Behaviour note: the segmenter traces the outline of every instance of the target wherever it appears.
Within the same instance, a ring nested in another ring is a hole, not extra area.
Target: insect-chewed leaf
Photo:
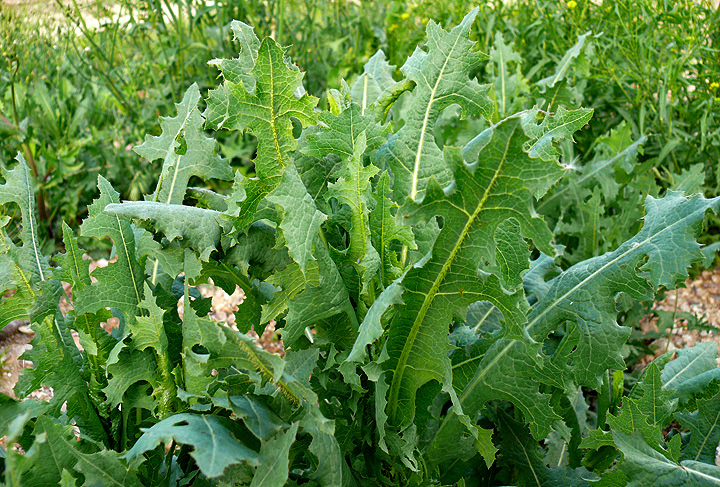
[[[260,41],[255,34],[253,27],[237,20],[233,20],[230,25],[233,35],[234,40],[239,42],[241,46],[241,50],[238,58],[230,59],[214,59],[208,62],[209,65],[214,66],[221,70],[224,79],[228,80],[234,83],[243,83],[248,93],[253,93],[255,90],[255,78],[250,74],[254,66],[257,59],[260,46]]]
[[[174,440],[177,444],[193,446],[191,453],[202,473],[210,478],[220,476],[226,468],[232,465],[243,462],[256,466],[260,463],[258,453],[239,442],[232,434],[233,429],[232,424],[227,418],[210,415],[199,415],[187,413],[181,413],[170,417],[154,425],[146,431],[135,444],[123,457],[132,465],[138,465],[142,460],[142,454],[159,446]]]
[[[357,273],[361,283],[360,294],[366,294],[381,265],[379,256],[372,244],[368,215],[369,211],[368,207],[370,198],[369,190],[371,186],[370,179],[378,172],[378,168],[371,164],[363,167],[362,156],[366,148],[366,133],[362,132],[358,138],[355,147],[355,151],[340,172],[337,182],[328,184],[328,190],[326,198],[336,198],[339,203],[349,206],[351,216],[349,225],[346,229],[349,235],[350,242],[344,256]]]
[[[360,135],[365,133],[365,147],[360,153],[370,154],[379,148],[385,141],[388,127],[381,127],[370,114],[366,115],[362,114],[360,106],[352,102],[349,107],[336,116],[326,112],[318,116],[319,121],[327,125],[326,129],[315,130],[307,135],[307,144],[300,150],[305,154],[321,159],[329,154],[335,154],[346,160],[352,158],[355,153]]]

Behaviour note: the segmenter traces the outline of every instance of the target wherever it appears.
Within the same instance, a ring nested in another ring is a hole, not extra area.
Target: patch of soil
[[[666,338],[661,338],[655,341],[651,346],[657,349],[656,356],[660,355],[666,351],[686,348],[694,345],[699,342],[706,342],[715,341],[720,352],[720,268],[704,271],[694,279],[686,281],[685,287],[669,292],[663,301],[656,303],[655,309],[672,313],[676,318],[669,337],[670,341]],[[647,318],[641,325],[641,330],[645,332],[658,330],[657,325],[657,318]],[[702,329],[691,329],[692,322],[702,323]],[[646,358],[648,363],[655,357],[650,356]],[[694,316],[687,319],[688,314]]]
[[[30,342],[34,336],[34,332],[28,327],[26,322],[21,320],[17,320],[12,322],[0,331],[0,393],[16,398],[13,388],[18,379],[21,370],[29,366],[25,361],[19,358],[29,346]]]

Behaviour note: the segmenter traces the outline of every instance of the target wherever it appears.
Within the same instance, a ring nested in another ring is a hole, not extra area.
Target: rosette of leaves
[[[647,197],[642,227],[615,248],[561,271],[554,266],[554,234],[536,210],[537,201],[567,173],[559,152],[593,115],[589,109],[559,106],[550,111],[503,103],[501,118],[495,86],[481,85],[473,78],[486,59],[470,37],[477,8],[449,31],[429,21],[427,45],[419,47],[400,70],[406,78],[396,82],[382,54],[375,55],[356,84],[331,92],[330,112],[316,110],[317,100],[304,92],[301,73],[272,39],[259,40],[248,25],[231,24],[242,49],[237,59],[215,61],[225,82],[209,93],[205,113],[199,113],[197,86],[189,89],[175,116],[161,120],[162,135],[148,138],[137,151],[149,160],[163,159],[162,180],[144,201],[122,202],[107,180],[98,178],[100,192],[80,230],[81,236],[112,239],[117,260],[91,274],[72,230],[65,226],[65,252],[49,260],[37,251],[31,178],[22,158],[4,177],[0,202],[19,206],[25,225],[17,242],[5,237],[0,261],[3,289],[18,290],[2,302],[9,319],[29,318],[37,334],[27,358],[35,364],[16,389],[20,397],[43,384],[55,389],[50,403],[2,399],[0,433],[23,450],[8,449],[4,461],[7,485],[452,485],[460,482],[511,485],[583,485],[598,478],[621,485],[639,485],[651,475],[641,462],[649,458],[679,480],[689,468],[714,481],[720,477],[704,441],[718,441],[711,425],[717,368],[712,355],[683,355],[650,371],[621,406],[618,386],[628,329],[617,324],[617,296],[646,299],[660,287],[671,289],[686,278],[686,267],[703,257],[695,240],[707,211],[717,210],[720,200],[671,192],[662,198]],[[185,204],[190,177],[231,179],[232,173],[204,129],[251,132],[258,140],[254,179],[235,175],[230,195],[192,188],[194,206]],[[196,286],[209,281],[231,293],[241,286],[247,296],[235,313],[236,327],[214,322]],[[452,103],[482,131],[457,146],[437,140],[433,131]],[[260,332],[274,319],[286,350],[282,357],[259,348],[248,331]],[[673,415],[692,436],[686,449],[657,435]],[[74,310],[64,316],[57,308],[59,281],[72,284]],[[627,423],[639,413],[647,422],[635,431]],[[121,325],[109,334],[103,325],[113,315]],[[586,400],[598,397],[594,424]],[[699,380],[684,373],[689,363],[696,364]]]

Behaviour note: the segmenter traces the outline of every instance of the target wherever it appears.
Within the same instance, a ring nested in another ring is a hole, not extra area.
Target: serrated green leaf
[[[143,144],[134,148],[134,151],[151,162],[158,159],[163,159],[161,174],[155,192],[146,199],[169,204],[181,204],[185,196],[188,182],[191,177],[196,176],[206,179],[216,178],[227,180],[232,179],[232,172],[228,163],[215,154],[215,140],[205,136],[202,129],[204,120],[197,108],[200,97],[198,85],[194,84],[185,92],[182,102],[176,105],[177,115],[173,118],[161,117],[160,124],[162,131],[160,136],[146,136]]]
[[[639,431],[643,436],[647,444],[664,453],[665,442],[662,433],[662,429],[668,421],[677,404],[672,399],[672,393],[662,389],[659,366],[653,361],[644,373],[642,379],[633,389],[630,396],[623,400],[622,411],[616,416],[610,415],[607,421],[612,431],[620,431],[629,435]]]
[[[122,342],[119,342],[108,359],[107,371],[111,376],[108,381],[108,385],[103,390],[106,395],[108,402],[113,408],[122,403],[125,394],[131,386],[141,381],[145,381],[154,389],[158,389],[158,374],[157,365],[154,353],[147,349],[142,351],[124,349]]]
[[[582,168],[576,176],[571,173],[566,180],[575,182],[574,187],[569,184],[563,185],[552,191],[538,205],[538,210],[544,214],[548,214],[553,211],[561,211],[559,205],[567,198],[572,197],[572,191],[576,188],[599,184],[603,195],[608,201],[617,197],[619,185],[615,180],[614,172],[621,168],[628,173],[634,169],[638,152],[648,137],[641,137],[631,143],[618,146],[611,146],[611,156],[607,157],[603,152],[596,152],[597,156],[592,162]],[[622,140],[630,141],[631,132],[629,126],[615,132],[608,140],[614,137],[618,137]],[[608,141],[603,143],[608,146]],[[627,133],[627,137],[622,136]]]
[[[86,454],[79,452],[74,452],[77,459],[75,469],[85,476],[85,485],[89,485],[127,487],[142,487],[143,483],[139,479],[135,471],[121,462],[118,452],[108,450],[104,450],[99,452],[91,454]]]
[[[686,411],[675,414],[675,418],[686,428],[690,430],[690,441],[682,453],[682,458],[711,464],[715,464],[717,454],[716,450],[720,442],[720,391],[709,398],[699,398],[697,402],[697,411],[692,412]]]
[[[79,290],[74,295],[74,304],[76,312],[80,314],[96,312],[102,308],[107,307],[121,309],[128,321],[133,321],[137,313],[137,306],[142,299],[144,274],[137,260],[135,250],[135,240],[129,219],[119,215],[113,215],[103,211],[110,203],[119,203],[119,194],[115,191],[107,180],[99,175],[98,184],[101,194],[88,209],[89,215],[81,226],[81,235],[102,239],[109,235],[115,245],[118,261],[105,267],[95,269],[92,275],[99,281],[90,286]]]
[[[264,441],[270,440],[274,436],[281,432],[282,429],[287,428],[288,425],[270,409],[265,404],[259,397],[248,395],[241,396],[232,396],[228,398],[228,403],[229,407],[238,418],[242,420],[253,435]]]
[[[121,463],[116,452],[108,451],[88,453],[88,445],[83,445],[77,441],[71,426],[64,426],[54,422],[46,416],[40,416],[37,421],[33,433],[36,439],[21,461],[22,475],[22,483],[17,485],[48,486],[56,486],[63,479],[68,479],[68,473],[77,471],[85,475],[86,485],[120,486],[138,487],[142,485],[135,473]]]
[[[170,417],[154,425],[146,431],[129,451],[122,457],[132,465],[136,465],[142,461],[142,454],[153,449],[159,445],[164,445],[171,441],[184,445],[192,446],[191,455],[204,475],[211,478],[220,476],[227,467],[243,462],[252,465],[259,465],[260,459],[258,453],[239,442],[237,438],[232,434],[233,428],[230,420],[219,416],[182,413]]]
[[[305,273],[307,264],[313,257],[313,246],[321,225],[327,217],[317,209],[313,200],[307,191],[294,165],[290,165],[285,171],[279,184],[272,192],[267,195],[267,200],[281,207],[281,219],[280,228],[290,256],[300,267],[301,271]]]
[[[53,387],[53,398],[47,410],[53,416],[59,415],[64,403],[69,417],[75,416],[78,425],[84,429],[87,435],[98,441],[107,441],[106,433],[98,416],[96,405],[90,395],[87,372],[82,366],[81,356],[65,323],[57,323],[48,318],[34,325],[35,336],[32,343],[34,347],[24,353],[22,359],[33,362],[33,367],[21,375],[15,387],[15,391],[18,397],[25,397],[33,391],[43,386]]]
[[[33,183],[29,169],[22,155],[16,157],[18,163],[12,170],[2,169],[2,173],[5,183],[0,186],[0,205],[11,203],[17,204],[21,211],[22,223],[19,236],[22,244],[19,248],[7,235],[4,228],[10,220],[5,216],[0,223],[0,293],[2,293],[2,309],[0,313],[0,330],[14,320],[27,319],[33,322],[38,322],[55,314],[62,291],[60,284],[53,280],[48,280],[51,272],[48,260],[43,254],[39,246],[38,226],[35,217],[35,200]]]
[[[327,214],[332,214],[332,209],[326,201],[325,196],[327,189],[327,184],[335,180],[334,173],[339,167],[341,163],[339,157],[333,154],[328,155],[320,159],[300,153],[294,159],[298,172],[308,192],[312,197],[318,209]],[[301,140],[306,135],[307,129],[301,136],[299,144],[303,147],[306,143]]]
[[[17,470],[15,474],[19,485],[31,485],[41,487],[58,485],[62,477],[63,470],[72,471],[77,459],[74,454],[75,448],[75,442],[71,427],[59,425],[44,415],[39,417],[33,430],[34,442],[16,466]]]
[[[616,444],[623,454],[624,459],[619,468],[630,480],[626,487],[643,487],[649,485],[661,487],[674,487],[680,485],[690,487],[707,487],[720,485],[720,468],[714,465],[687,460],[678,463],[674,462],[652,448],[644,442],[642,436],[638,433],[631,435],[626,434],[620,431],[613,431],[613,438]]]
[[[152,292],[148,283],[144,283],[145,289],[145,296],[139,307],[148,311],[149,315],[139,316],[134,324],[129,325],[129,330],[133,337],[133,348],[137,350],[144,350],[149,347],[155,349],[158,355],[163,355],[167,354],[168,341],[163,324],[163,315],[166,312],[157,306],[155,297]]]
[[[324,243],[318,237],[316,241],[317,281],[301,282],[299,273],[294,274],[294,279],[287,279],[282,282],[272,280],[276,285],[282,284],[284,292],[278,294],[277,299],[288,299],[287,305],[289,309],[282,334],[284,343],[289,346],[304,334],[306,327],[317,325],[326,335],[326,337],[340,347],[350,346],[354,342],[358,327],[357,316],[342,278]],[[336,315],[340,315],[331,321],[324,321]]]
[[[559,153],[551,141],[566,138],[571,140],[572,134],[583,127],[592,117],[593,111],[587,109],[567,110],[561,106],[554,117],[545,116],[540,124],[536,124],[538,109],[533,109],[523,114],[521,118],[523,127],[526,133],[532,140],[528,141],[524,148],[532,158],[538,157],[546,161],[556,161]],[[534,194],[538,198],[544,194],[550,187],[546,187]]]
[[[647,198],[645,224],[638,234],[615,251],[573,266],[551,281],[551,286],[545,297],[532,310],[523,329],[536,340],[541,340],[563,323],[569,321],[577,324],[580,335],[574,351],[561,359],[557,358],[550,363],[557,365],[575,357],[575,365],[561,365],[565,372],[555,371],[552,378],[536,370],[536,379],[528,382],[528,370],[534,370],[525,345],[515,340],[499,339],[483,357],[473,378],[459,396],[464,411],[476,411],[487,399],[504,397],[510,391],[514,403],[523,409],[536,439],[545,437],[550,428],[550,417],[536,407],[537,397],[525,396],[537,387],[532,384],[539,376],[550,383],[569,371],[578,383],[598,388],[597,379],[605,369],[624,369],[621,350],[629,331],[615,323],[617,314],[614,298],[621,291],[637,299],[652,299],[654,287],[662,285],[671,289],[686,278],[685,269],[693,262],[702,258],[694,238],[700,231],[705,212],[710,208],[717,210],[720,199],[707,200],[701,196],[687,198],[671,191],[663,199]],[[434,441],[446,441],[459,426],[451,426],[446,419]]]
[[[195,199],[200,207],[222,212],[226,212],[228,209],[228,204],[226,196],[205,188],[195,187],[188,187],[187,192],[188,196]],[[242,175],[238,171],[235,176],[236,179]]]
[[[253,27],[234,19],[230,24],[234,40],[239,42],[241,46],[241,50],[238,58],[230,59],[214,59],[208,62],[209,65],[214,66],[220,69],[224,78],[234,83],[243,83],[249,93],[253,93],[255,89],[255,78],[250,74],[255,65],[257,59],[260,46],[260,41],[255,34]]]
[[[575,45],[568,50],[556,66],[555,73],[551,76],[542,80],[537,83],[541,88],[553,88],[558,83],[563,80],[574,59],[576,59],[582,52],[586,42],[587,37],[591,35],[591,30],[581,35],[578,35],[578,39]]]
[[[171,409],[171,404],[176,395],[176,386],[172,374],[172,367],[168,343],[168,338],[165,332],[163,316],[166,312],[156,304],[156,299],[150,287],[146,281],[144,292],[145,299],[139,304],[139,308],[146,310],[148,315],[139,316],[135,322],[128,324],[126,337],[131,334],[132,340],[129,348],[138,351],[143,351],[149,348],[153,348],[156,365],[156,379],[154,387],[154,393],[161,410],[161,416],[165,416]],[[109,369],[116,376],[119,372],[119,365]]]
[[[245,297],[235,313],[236,323],[240,332],[247,333],[253,325],[255,332],[261,336],[265,326],[261,326],[261,308],[273,294],[265,295],[263,283],[251,279],[240,270],[230,264],[233,260],[229,258],[219,262],[212,261],[203,264],[203,273],[201,279],[212,278],[214,284],[221,287],[229,295],[234,294],[237,285],[244,291]]]
[[[504,248],[522,249],[522,236],[533,239],[537,247],[548,253],[554,253],[550,243],[552,236],[542,220],[530,216],[527,210],[532,204],[532,195],[553,178],[557,179],[563,171],[556,163],[531,158],[521,149],[527,139],[517,119],[510,119],[493,128],[491,138],[481,150],[476,167],[470,169],[459,160],[455,175],[456,187],[454,192],[446,196],[436,182],[429,186],[426,201],[421,204],[407,204],[403,209],[413,220],[428,219],[441,215],[445,223],[435,243],[430,260],[420,268],[412,268],[403,280],[405,305],[398,308],[390,327],[387,345],[390,360],[386,365],[394,371],[389,396],[389,416],[400,425],[407,424],[414,414],[414,398],[416,389],[432,379],[442,383],[449,376],[450,364],[447,354],[447,328],[455,313],[459,313],[471,303],[481,300],[491,301],[504,315],[506,335],[521,339],[528,338],[522,330],[527,305],[522,288],[513,294],[505,293],[500,276],[487,273],[501,260],[509,265],[520,262],[517,255],[509,259],[499,252]],[[503,229],[499,234],[497,228],[508,218],[516,219],[521,232],[512,235]],[[524,263],[515,269],[508,268],[507,274],[520,275],[528,260],[526,247]],[[534,398],[532,407],[540,413],[539,399]],[[508,241],[498,247],[498,239],[515,239],[515,244]]]
[[[512,45],[506,44],[502,33],[498,31],[495,35],[494,44],[489,53],[490,63],[488,63],[488,71],[492,70],[491,75],[495,78],[494,87],[495,109],[497,116],[496,121],[514,112],[514,106],[519,104],[518,95],[521,91],[529,91],[526,80],[522,77],[521,68],[522,60],[519,53],[513,50]],[[516,72],[512,73],[511,62],[515,67]]]
[[[65,245],[65,253],[54,257],[60,266],[60,269],[56,268],[52,278],[70,283],[76,292],[90,286],[91,282],[89,271],[90,259],[83,259],[83,254],[77,244],[77,240],[69,226],[64,221],[62,225],[63,237],[63,241]]]
[[[524,426],[515,421],[504,412],[499,411],[498,422],[503,438],[501,446],[503,462],[517,471],[521,485],[543,487],[577,487],[590,485],[584,477],[588,477],[589,472],[583,468],[575,469],[560,466],[548,467],[544,462],[537,442],[532,437]]]
[[[428,52],[417,49],[401,68],[404,76],[416,84],[410,96],[405,125],[388,139],[388,143],[379,150],[378,157],[381,163],[389,166],[393,173],[396,201],[408,197],[412,200],[422,200],[429,180],[433,177],[443,188],[452,182],[452,172],[435,140],[433,133],[435,123],[443,109],[455,103],[459,104],[466,117],[489,116],[493,104],[487,96],[488,87],[479,85],[470,75],[488,56],[474,50],[475,43],[469,40],[470,29],[479,10],[475,7],[458,26],[447,32],[432,20],[427,24]]]
[[[346,228],[350,239],[348,247],[343,255],[355,269],[361,282],[360,294],[367,293],[372,280],[379,270],[381,264],[379,255],[372,245],[368,215],[369,211],[368,207],[370,180],[379,170],[374,165],[362,166],[362,156],[366,148],[366,135],[363,131],[358,137],[354,149],[354,153],[339,173],[337,182],[329,184],[326,198],[335,198],[342,204],[348,205],[351,211],[350,226]]]
[[[321,159],[330,154],[334,154],[345,160],[353,158],[357,153],[361,155],[365,153],[369,155],[379,148],[386,140],[386,136],[389,127],[381,127],[372,116],[361,114],[361,107],[352,102],[348,107],[336,116],[326,112],[317,117],[321,127],[326,126],[327,128],[310,131],[307,136],[306,143],[301,149],[302,153]],[[365,148],[358,152],[359,138],[365,133]]]
[[[294,442],[298,429],[298,423],[295,423],[285,431],[277,433],[274,437],[264,442],[261,447],[260,454],[260,463],[252,480],[251,487],[271,486],[275,485],[279,486],[284,485],[287,480],[289,472],[289,463],[288,456],[290,448]]]
[[[61,487],[74,487],[78,484],[76,484],[76,480],[67,470],[63,469],[61,477],[61,479],[58,485]]]
[[[301,86],[302,74],[286,64],[284,51],[271,39],[267,38],[260,45],[254,67],[250,74],[255,79],[255,88],[252,92],[242,83],[226,79],[222,87],[209,92],[205,117],[208,128],[245,131],[250,129],[258,140],[257,156],[254,160],[257,179],[244,179],[245,198],[241,204],[240,214],[245,225],[251,223],[259,201],[279,185],[285,170],[291,163],[289,154],[297,149],[297,143],[292,134],[291,116],[306,126],[316,123],[315,106],[318,100],[306,94],[296,98],[295,92]]]
[[[344,485],[343,478],[348,479],[343,473],[343,465],[345,461],[339,443],[335,436],[335,422],[324,417],[319,408],[314,404],[307,404],[304,417],[298,422],[302,432],[309,434],[312,438],[309,448],[310,453],[314,456],[314,468],[309,477],[324,487],[330,487],[338,485]]]
[[[186,311],[185,328],[183,332],[185,337],[184,346],[186,377],[188,381],[193,377],[201,379],[197,383],[205,383],[212,370],[231,367],[239,368],[249,375],[251,379],[259,384],[270,381],[278,391],[294,404],[299,404],[303,399],[296,387],[295,381],[284,373],[285,362],[279,357],[259,348],[249,336],[236,332],[228,327],[208,320],[195,317],[193,312]],[[202,345],[207,352],[199,352],[194,349],[195,345]],[[195,393],[203,391],[188,391]]]
[[[410,250],[415,250],[419,247],[415,242],[412,227],[398,224],[395,213],[398,207],[391,197],[392,193],[390,189],[390,178],[387,171],[384,171],[380,177],[376,187],[372,195],[375,200],[375,206],[369,214],[369,223],[373,238],[380,260],[380,271],[383,286],[401,275],[401,269],[397,266],[398,262],[397,256],[391,248],[391,244],[396,241],[404,245]]]
[[[382,50],[378,50],[365,64],[363,74],[358,77],[351,90],[351,99],[360,106],[362,115],[366,109],[376,101],[384,91],[392,86],[395,82],[392,76],[394,71],[395,66],[389,64],[386,60],[385,54]]]
[[[677,351],[677,358],[669,362],[662,370],[662,380],[664,389],[675,391],[675,396],[679,398],[681,402],[687,401],[691,395],[698,392],[714,379],[720,378],[720,369],[717,365],[717,348],[713,342],[697,343],[693,346]]]
[[[176,204],[169,204],[147,201],[127,201],[120,204],[109,203],[105,208],[107,214],[121,216],[128,219],[150,220],[158,230],[162,232],[171,241],[177,239],[184,245],[191,247],[199,253],[202,260],[207,261],[211,253],[218,248],[223,228],[231,228],[231,221],[228,216],[213,210]]]
[[[394,304],[400,304],[402,300],[401,296],[403,291],[402,287],[396,283],[391,283],[378,297],[368,311],[359,328],[358,336],[349,355],[346,360],[356,362],[364,362],[367,355],[366,347],[376,341],[382,334],[384,330],[381,321],[382,316],[387,309]]]
[[[16,158],[18,163],[13,169],[8,170],[3,167],[2,176],[6,182],[0,188],[0,204],[15,203],[20,208],[22,219],[22,227],[20,233],[20,239],[23,245],[17,249],[13,244],[10,250],[13,254],[11,257],[18,267],[18,272],[21,272],[25,281],[34,288],[42,281],[49,277],[50,269],[47,258],[43,255],[39,245],[38,227],[35,215],[35,203],[34,186],[29,168],[23,156],[19,152]]]

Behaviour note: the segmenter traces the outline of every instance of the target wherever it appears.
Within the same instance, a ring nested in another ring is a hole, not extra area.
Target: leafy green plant
[[[148,137],[136,151],[149,160],[163,159],[163,168],[155,190],[142,201],[123,201],[105,178],[98,177],[99,193],[80,228],[80,236],[112,240],[117,261],[90,273],[71,227],[63,225],[65,252],[49,259],[38,249],[32,176],[21,154],[0,188],[0,204],[17,206],[24,222],[16,240],[3,233],[1,327],[16,319],[30,319],[37,334],[28,357],[35,365],[16,386],[19,397],[44,384],[55,389],[50,403],[2,399],[0,429],[11,445],[4,458],[6,484],[239,485],[586,485],[592,480],[619,485],[640,485],[660,467],[675,480],[694,486],[720,481],[708,445],[718,437],[710,424],[718,410],[713,347],[697,346],[670,362],[668,356],[651,366],[628,396],[623,398],[623,347],[631,331],[616,322],[619,295],[643,301],[684,281],[687,267],[703,258],[696,240],[707,210],[717,211],[720,201],[671,191],[661,198],[647,197],[642,227],[615,248],[563,270],[554,266],[553,232],[535,210],[536,203],[569,169],[559,163],[558,141],[568,140],[591,119],[592,110],[581,108],[498,110],[498,90],[473,79],[488,59],[469,37],[477,8],[449,31],[429,21],[426,47],[415,50],[400,69],[405,78],[397,83],[382,51],[372,57],[355,83],[330,92],[327,112],[301,88],[303,75],[273,39],[257,39],[251,27],[236,21],[231,25],[243,49],[237,58],[216,61],[224,84],[209,92],[201,115],[197,85],[189,87],[174,117],[161,120],[162,134]],[[233,172],[203,129],[251,132],[258,139],[254,178]],[[210,280],[230,293],[240,286],[247,296],[236,312],[237,330],[207,318],[209,307],[195,287]],[[461,146],[441,141],[435,130],[453,105],[481,131]],[[275,319],[286,349],[283,358],[260,349],[246,332],[260,332]],[[189,186],[191,179],[234,179],[228,195]],[[661,434],[674,415],[691,439],[686,446]],[[63,282],[72,283],[74,310],[64,315],[57,310]],[[121,325],[110,334],[100,325],[115,316]],[[641,428],[626,419],[644,417]]]

